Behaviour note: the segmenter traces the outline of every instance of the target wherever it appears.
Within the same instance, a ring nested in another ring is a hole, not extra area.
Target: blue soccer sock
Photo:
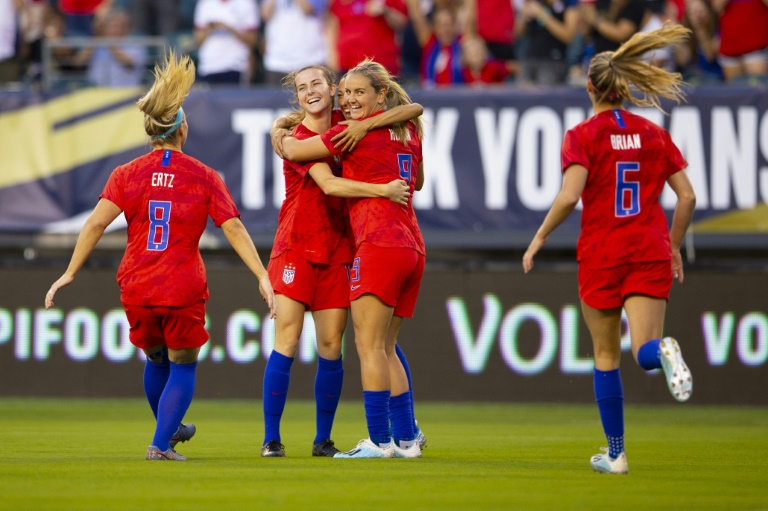
[[[415,414],[414,407],[413,388],[411,374],[408,362],[406,358],[404,353],[400,347],[399,343],[395,343],[395,350],[396,354],[400,361],[405,371],[407,377],[409,389],[408,392],[410,399],[411,415],[414,419],[414,430],[418,432],[418,427],[415,423]]]
[[[168,450],[170,439],[178,428],[191,403],[195,388],[197,362],[189,364],[176,364],[170,361],[170,375],[159,401],[156,430],[152,444],[162,451]]]
[[[344,371],[341,357],[337,360],[330,360],[319,357],[314,389],[316,404],[316,436],[314,442],[316,444],[331,437],[331,432],[342,389]]]
[[[385,391],[363,391],[365,411],[369,435],[372,442],[377,445],[386,444],[390,442],[389,427],[389,414],[390,390]]]
[[[398,442],[403,441],[412,443],[415,437],[414,423],[410,399],[410,395],[407,391],[397,396],[390,397],[390,418],[392,425],[394,438],[400,447],[407,447],[411,444],[403,445]]]
[[[658,339],[654,339],[647,342],[640,347],[637,354],[637,361],[639,366],[645,370],[649,370],[658,369],[662,367],[660,355],[660,345],[661,341]]]
[[[286,403],[290,380],[290,371],[294,358],[288,357],[278,352],[273,350],[267,363],[264,376],[263,391],[263,407],[265,426],[265,435],[264,444],[273,440],[280,441],[280,422]]]
[[[143,378],[144,391],[155,418],[157,419],[158,405],[160,398],[168,380],[170,373],[170,367],[167,348],[147,357]]]
[[[623,391],[620,373],[618,368],[611,371],[594,370],[594,391],[604,431],[609,444],[609,456],[615,460],[624,450],[624,427],[623,404]]]

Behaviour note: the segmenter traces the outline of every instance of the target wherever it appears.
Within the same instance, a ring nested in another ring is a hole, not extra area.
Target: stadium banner
[[[419,401],[593,402],[591,342],[580,312],[575,271],[538,271],[525,275],[516,271],[455,271],[430,269],[426,272],[414,319],[406,320],[399,337],[412,371],[417,407]],[[112,269],[90,269],[81,272],[73,285],[60,291],[54,307],[46,311],[42,306],[45,291],[60,274],[60,269],[0,269],[4,292],[0,307],[0,396],[84,396],[103,397],[142,396],[143,355],[130,344],[128,327]],[[693,404],[768,405],[768,315],[764,291],[768,286],[767,272],[687,272],[684,285],[675,284],[666,317],[666,334],[678,339],[694,376]],[[256,280],[244,269],[226,269],[213,264],[208,274],[212,298],[207,307],[207,326],[212,339],[201,349],[196,396],[203,398],[237,398],[260,399],[265,364],[274,344],[274,326],[258,293]],[[644,372],[633,362],[625,323],[622,328],[622,373],[626,403],[673,404],[662,372]],[[312,399],[317,359],[313,323],[308,313],[292,373],[290,398]],[[360,370],[350,326],[345,337],[344,355],[345,365],[344,400],[361,400]]]
[[[497,88],[413,92],[413,99],[425,106],[425,186],[413,199],[429,246],[508,248],[525,246],[555,198],[561,183],[559,151],[565,131],[588,117],[590,105],[585,91],[573,89],[532,90]],[[141,115],[134,103],[141,92],[135,89],[87,89],[48,97],[30,93],[0,93],[0,232],[77,232],[94,205],[112,169],[144,153],[148,148]],[[765,218],[768,198],[768,90],[757,88],[700,88],[690,91],[687,104],[664,104],[668,116],[652,108],[637,111],[668,129],[690,164],[688,171],[697,193],[695,233],[707,233],[766,234]],[[185,151],[220,171],[232,193],[247,227],[259,244],[271,243],[284,190],[281,162],[272,151],[268,134],[273,120],[289,108],[289,94],[279,89],[196,89],[185,102],[190,131]],[[552,242],[562,238],[570,244],[578,231],[579,215],[574,213],[558,231]],[[660,200],[670,215],[676,198],[668,188]]]

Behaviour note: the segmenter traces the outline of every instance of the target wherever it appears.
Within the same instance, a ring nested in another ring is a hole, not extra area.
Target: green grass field
[[[319,509],[459,510],[520,509],[624,509],[745,510],[768,509],[768,409],[687,406],[629,407],[626,414],[627,448],[630,471],[628,477],[593,474],[587,459],[605,444],[595,406],[582,405],[417,404],[417,415],[428,439],[428,447],[419,460],[338,460],[310,457],[314,428],[314,403],[289,401],[283,423],[283,437],[288,459],[261,459],[259,453],[263,430],[260,401],[195,401],[185,419],[199,427],[195,438],[177,449],[190,458],[188,462],[147,462],[142,459],[152,437],[153,423],[148,406],[140,400],[0,399],[0,509],[132,510],[137,509]],[[361,402],[342,402],[333,433],[338,447],[349,449],[366,434]]]

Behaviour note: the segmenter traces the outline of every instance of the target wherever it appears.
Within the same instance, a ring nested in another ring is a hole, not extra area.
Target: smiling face
[[[345,76],[340,79],[337,91],[338,106],[342,111],[346,120],[351,118],[349,104],[347,96],[345,92],[346,76]]]
[[[362,74],[355,73],[351,73],[346,76],[344,91],[345,89],[345,98],[350,111],[350,117],[357,120],[365,118],[384,108],[385,94],[384,90],[376,92],[369,78]]]
[[[296,89],[296,96],[300,106],[309,116],[315,116],[327,113],[333,108],[333,95],[335,92],[335,87],[328,83],[327,79],[323,72],[319,69],[313,68],[309,68],[297,74],[294,82]]]

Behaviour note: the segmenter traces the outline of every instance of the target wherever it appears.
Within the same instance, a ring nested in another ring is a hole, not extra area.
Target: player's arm
[[[385,198],[402,205],[407,205],[410,194],[406,182],[400,178],[385,184],[377,184],[347,179],[335,176],[326,163],[316,163],[309,169],[309,174],[326,195],[347,198],[371,198],[378,197]]]
[[[416,191],[420,191],[423,187],[425,178],[424,175],[424,166],[423,161],[419,163],[416,182],[415,185],[415,189]]]
[[[260,292],[267,304],[270,310],[270,317],[275,319],[277,312],[277,305],[274,293],[267,271],[264,267],[259,256],[256,248],[250,236],[241,221],[238,217],[233,217],[221,224],[221,227],[228,241],[246,265],[258,279]]]
[[[86,221],[78,237],[68,268],[60,278],[54,282],[45,297],[45,307],[49,308],[54,305],[53,299],[59,289],[73,283],[76,273],[80,270],[107,228],[122,211],[117,205],[109,200],[101,198]]]
[[[374,116],[360,121],[348,120],[340,122],[348,127],[342,132],[336,135],[331,139],[334,144],[335,149],[343,151],[352,151],[359,141],[371,130],[382,127],[415,119],[423,114],[423,106],[417,103],[405,105],[400,105],[379,115]]]
[[[320,136],[318,135],[309,138],[300,140],[291,136],[286,136],[282,138],[283,158],[295,162],[310,161],[326,157],[332,154],[323,142]]]
[[[679,171],[669,177],[667,182],[677,196],[677,201],[673,215],[670,231],[670,241],[672,252],[672,267],[673,277],[678,279],[682,284],[683,280],[683,269],[680,248],[684,236],[691,222],[695,207],[696,200],[694,190],[686,172],[684,171]]]
[[[284,158],[282,150],[282,142],[283,138],[290,135],[292,130],[297,124],[292,117],[286,116],[282,116],[275,120],[270,131],[270,138],[273,149],[280,158]]]
[[[549,235],[567,218],[577,205],[586,184],[588,172],[584,165],[574,164],[568,167],[564,173],[562,187],[549,211],[529,246],[523,257],[523,268],[526,274],[533,268],[533,258],[545,243]]]

